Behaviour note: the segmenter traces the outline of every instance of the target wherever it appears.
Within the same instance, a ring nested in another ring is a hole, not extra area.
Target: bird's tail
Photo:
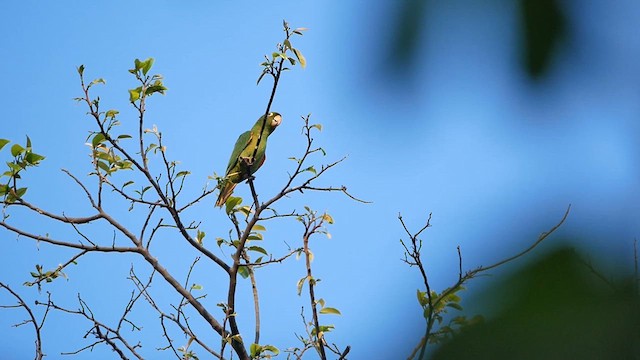
[[[234,189],[237,184],[232,182],[225,179],[224,184],[222,184],[218,199],[215,205],[219,207],[222,207],[226,202],[233,192]]]

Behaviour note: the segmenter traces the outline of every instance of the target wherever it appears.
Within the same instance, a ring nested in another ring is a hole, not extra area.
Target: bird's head
[[[270,112],[268,115],[268,123],[270,127],[274,129],[281,124],[282,120],[282,116],[278,113],[274,112]]]
[[[270,134],[281,124],[282,120],[282,116],[278,113],[274,112],[270,112],[268,115],[265,130]]]

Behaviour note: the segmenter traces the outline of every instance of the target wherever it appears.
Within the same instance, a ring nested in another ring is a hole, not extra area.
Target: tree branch
[[[44,356],[42,349],[41,329],[43,324],[38,325],[33,312],[29,306],[25,302],[22,298],[7,285],[1,282],[0,281],[0,286],[8,291],[12,296],[16,298],[18,302],[18,306],[24,308],[28,315],[29,319],[19,324],[15,325],[16,327],[22,325],[26,323],[32,323],[33,325],[36,336],[35,345],[35,360],[42,360]]]

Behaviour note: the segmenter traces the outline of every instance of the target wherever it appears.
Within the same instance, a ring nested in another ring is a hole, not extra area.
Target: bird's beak
[[[272,126],[277,126],[282,122],[282,118],[281,115],[275,115],[272,121]]]

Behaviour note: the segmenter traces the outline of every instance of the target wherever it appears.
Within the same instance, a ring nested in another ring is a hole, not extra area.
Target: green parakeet
[[[268,137],[282,121],[282,117],[279,113],[273,112],[269,112],[266,123],[264,123],[264,115],[260,117],[251,129],[241,134],[237,140],[231,155],[224,179],[219,183],[220,193],[216,205],[221,207],[233,192],[236,185],[242,181],[246,180],[260,168],[266,159],[265,151]],[[256,147],[258,145],[257,151],[252,163],[252,158]],[[258,138],[260,138],[260,143],[258,144]],[[262,129],[262,136],[259,135]]]

